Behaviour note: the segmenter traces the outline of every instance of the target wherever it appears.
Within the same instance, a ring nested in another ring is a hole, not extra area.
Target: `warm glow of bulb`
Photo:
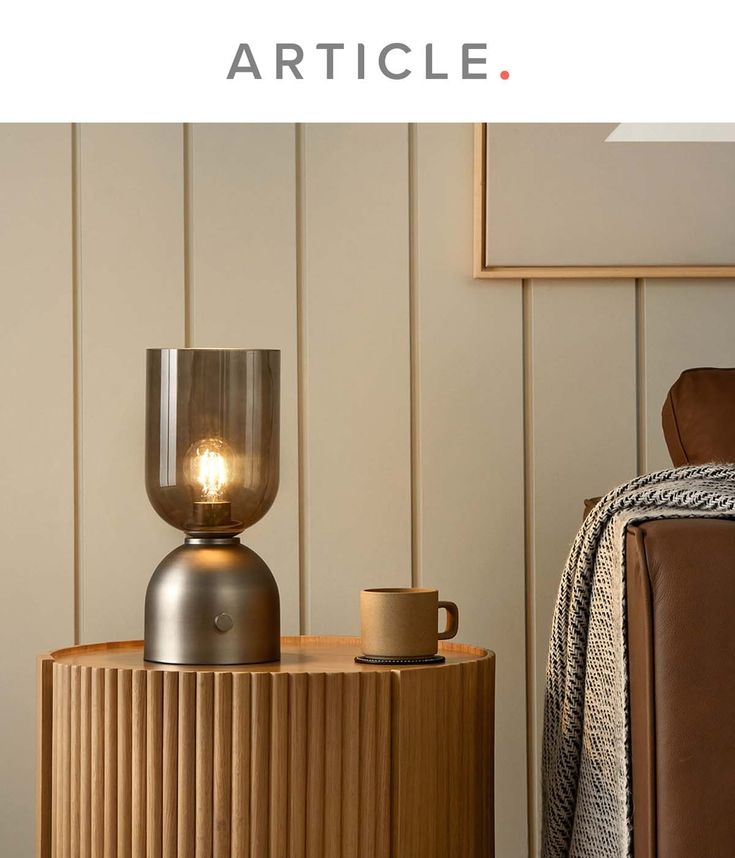
[[[184,462],[184,478],[193,491],[193,500],[197,502],[214,503],[228,503],[231,499],[228,494],[236,473],[236,460],[231,449],[224,440],[215,436],[197,440],[187,451]]]
[[[220,495],[228,480],[226,463],[224,456],[220,452],[204,447],[198,450],[194,462],[197,481],[201,487],[203,496],[209,501],[215,502],[223,500]]]

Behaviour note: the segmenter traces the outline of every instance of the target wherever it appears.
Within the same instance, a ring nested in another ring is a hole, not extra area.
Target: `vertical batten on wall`
[[[639,475],[648,472],[647,461],[647,387],[646,368],[645,323],[646,299],[644,281],[636,278],[635,285],[635,329],[636,351],[636,408],[637,434],[636,438],[637,458],[637,471]]]
[[[298,486],[299,574],[299,628],[301,634],[308,634],[310,630],[309,546],[306,539],[307,527],[307,508],[305,500],[307,494],[308,464],[306,455],[308,424],[307,414],[308,394],[305,382],[307,376],[305,344],[306,330],[306,317],[304,287],[305,221],[304,209],[305,203],[304,130],[303,124],[295,124],[295,184],[294,188],[296,243],[296,301],[297,323],[296,329],[297,375]]]
[[[522,297],[523,387],[523,439],[524,526],[525,635],[526,737],[527,819],[528,855],[535,856],[538,851],[538,833],[537,812],[540,800],[540,785],[536,776],[539,756],[538,740],[539,730],[536,719],[540,710],[536,677],[537,625],[535,579],[535,543],[533,537],[535,530],[534,482],[533,375],[533,319],[531,309],[531,287],[529,279],[521,281]]]
[[[73,561],[74,591],[73,595],[74,627],[74,644],[81,642],[81,622],[82,586],[81,573],[82,519],[81,515],[82,469],[82,410],[81,387],[82,370],[81,361],[81,316],[82,312],[80,267],[81,251],[80,197],[81,187],[80,129],[78,124],[71,124],[71,186],[70,190],[71,210],[72,307],[73,364],[72,368],[73,428]]]
[[[192,342],[192,287],[191,282],[192,260],[192,201],[191,197],[192,193],[192,127],[190,123],[183,123],[182,128],[182,166],[183,188],[183,266],[184,288],[184,347],[189,348]]]
[[[421,362],[421,349],[419,335],[419,293],[417,285],[418,275],[418,228],[419,210],[418,187],[417,125],[411,123],[408,128],[408,212],[409,224],[408,239],[409,259],[410,371],[411,453],[411,536],[412,586],[419,587],[422,583],[421,549],[422,545],[421,532],[422,519],[420,514],[421,474],[420,370]]]

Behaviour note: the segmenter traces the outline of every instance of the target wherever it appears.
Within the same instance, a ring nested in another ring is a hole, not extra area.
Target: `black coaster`
[[[356,656],[354,660],[358,663],[377,665],[410,665],[439,664],[445,662],[445,656],[436,654],[429,656],[399,657],[384,657],[365,655]]]

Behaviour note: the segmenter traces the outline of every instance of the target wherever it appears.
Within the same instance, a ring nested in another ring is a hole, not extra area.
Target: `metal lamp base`
[[[267,565],[256,553],[241,544],[237,537],[213,538],[186,537],[185,544],[178,547],[163,559],[154,572],[147,589],[145,603],[144,658],[148,661],[172,664],[219,665],[270,662],[280,660],[280,604],[277,584]]]

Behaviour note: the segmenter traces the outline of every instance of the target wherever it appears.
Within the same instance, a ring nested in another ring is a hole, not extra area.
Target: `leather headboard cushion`
[[[735,368],[693,368],[683,372],[670,390],[663,407],[662,418],[664,436],[674,465],[701,464],[713,461],[735,462]]]

